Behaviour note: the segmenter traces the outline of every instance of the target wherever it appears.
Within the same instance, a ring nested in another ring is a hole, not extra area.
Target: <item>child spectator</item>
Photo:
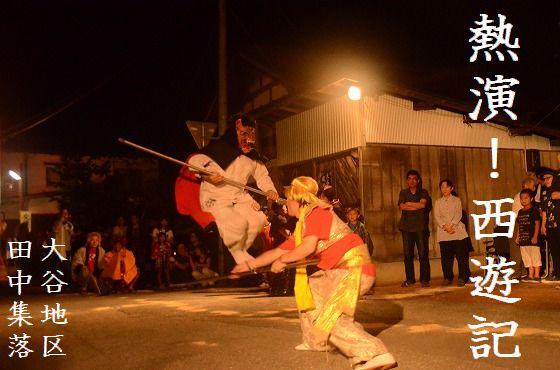
[[[160,222],[160,226],[153,229],[152,233],[152,237],[154,242],[157,242],[159,234],[164,233],[166,237],[166,239],[169,244],[173,244],[174,239],[174,235],[173,232],[169,226],[169,221],[165,218],[163,218]]]
[[[530,189],[523,189],[520,194],[520,200],[522,207],[518,212],[516,221],[518,225],[515,240],[517,245],[519,245],[524,265],[528,268],[529,272],[528,280],[540,280],[539,272],[541,264],[540,249],[538,245],[538,240],[540,228],[540,217],[539,212],[536,207],[532,205],[533,193]]]
[[[347,224],[354,233],[358,234],[367,246],[371,256],[373,253],[373,243],[368,231],[363,223],[359,220],[360,216],[360,212],[359,212],[358,208],[349,208],[346,215],[348,222]]]
[[[169,264],[169,257],[171,253],[171,246],[167,239],[166,232],[162,232],[158,234],[157,240],[153,243],[152,250],[151,259],[154,260],[155,269],[157,276],[158,289],[161,289],[162,283],[162,273],[165,277],[166,281],[166,286],[168,289],[170,285]]]

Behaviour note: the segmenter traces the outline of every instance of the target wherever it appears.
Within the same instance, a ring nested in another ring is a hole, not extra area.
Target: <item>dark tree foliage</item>
[[[60,170],[61,186],[62,194],[56,198],[60,203],[61,208],[67,208],[72,215],[74,225],[84,231],[101,230],[107,230],[114,225],[116,218],[121,215],[126,217],[133,213],[143,218],[146,214],[154,213],[156,209],[166,202],[163,198],[170,197],[162,192],[156,181],[143,181],[142,170],[132,168],[126,171],[112,172],[110,159],[105,158],[65,156]]]

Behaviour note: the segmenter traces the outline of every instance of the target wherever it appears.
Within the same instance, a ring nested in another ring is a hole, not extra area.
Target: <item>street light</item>
[[[350,100],[357,101],[359,101],[361,98],[361,90],[359,87],[355,86],[350,86],[347,93]]]
[[[16,172],[12,170],[9,170],[8,174],[14,179],[14,180],[19,181],[22,179],[20,175]]]
[[[22,178],[18,172],[9,169],[8,173],[11,178],[17,181],[18,181],[18,189],[19,207],[20,211],[24,209],[23,187],[23,183]]]

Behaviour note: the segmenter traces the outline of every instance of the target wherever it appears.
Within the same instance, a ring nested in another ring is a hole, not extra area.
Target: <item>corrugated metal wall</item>
[[[469,126],[463,123],[461,115],[443,110],[413,111],[413,102],[387,95],[376,97],[367,97],[357,102],[350,101],[344,96],[328,103],[280,121],[276,123],[276,141],[278,165],[285,165],[333,154],[371,143],[450,146],[484,148],[490,147],[490,138],[495,137],[499,138],[499,148],[508,149],[528,149],[551,150],[549,139],[540,136],[510,137],[505,127],[489,124],[473,124]]]
[[[315,108],[280,121],[276,123],[277,157],[279,165],[284,165],[332,154],[365,145],[363,120],[359,119],[364,115],[359,110],[364,108],[362,102],[351,102],[344,96],[333,101]]]
[[[463,124],[461,115],[440,109],[423,111],[413,111],[413,102],[383,94],[376,98],[368,97],[364,98],[366,125],[366,142],[372,143],[454,146],[469,147],[490,147],[490,138],[497,137],[499,141],[499,148],[522,149],[531,149],[550,150],[550,143],[548,139],[539,136],[523,137],[511,137],[505,128],[493,125],[477,124],[470,126]]]
[[[525,172],[523,166],[523,150],[500,149],[498,153],[498,166],[499,178],[493,181],[489,176],[491,165],[490,150],[477,148],[459,148],[428,146],[378,145],[370,144],[363,150],[364,182],[364,204],[366,225],[375,240],[377,258],[386,261],[402,259],[402,240],[397,225],[401,213],[397,205],[400,190],[406,188],[405,174],[411,168],[418,170],[422,174],[424,188],[428,190],[434,202],[440,195],[438,186],[441,179],[448,178],[454,182],[464,209],[468,214],[480,214],[484,210],[474,204],[472,200],[490,200],[512,197],[519,191]],[[433,215],[431,215],[430,255],[434,257],[439,256],[439,247],[436,242]],[[484,253],[484,245],[474,240],[472,218],[469,216],[470,234],[475,250],[480,253]]]

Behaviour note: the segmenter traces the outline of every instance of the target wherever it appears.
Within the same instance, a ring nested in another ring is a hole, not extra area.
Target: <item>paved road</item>
[[[26,359],[8,359],[8,336],[25,330],[8,327],[9,308],[13,302],[12,298],[0,297],[0,339],[0,369],[288,369],[350,369],[347,361],[341,354],[299,352],[292,349],[301,340],[293,297],[271,298],[259,292],[227,289],[199,291],[150,292],[102,297],[71,295],[55,296],[27,295],[22,298],[30,305],[34,326],[24,328],[31,337],[31,348],[35,351]],[[514,288],[512,295],[523,298],[518,304],[508,304],[469,295],[471,288],[402,288],[394,286],[380,287],[359,303],[357,318],[367,330],[381,338],[398,360],[402,369],[558,369],[560,361],[560,290],[550,285],[522,284]],[[515,337],[501,340],[500,351],[508,354],[517,343],[523,356],[518,359],[492,359],[473,360],[469,349],[471,333],[466,324],[474,322],[473,313],[497,322],[514,320],[520,325]],[[68,326],[40,324],[42,305],[60,302],[68,312]],[[42,335],[64,334],[61,345],[68,356],[42,358]]]

